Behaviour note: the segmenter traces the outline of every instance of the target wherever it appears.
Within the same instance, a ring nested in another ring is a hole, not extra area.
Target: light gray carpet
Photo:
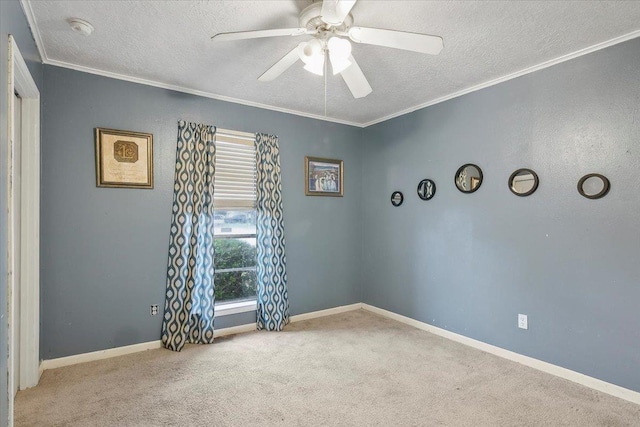
[[[360,310],[288,325],[281,333],[254,332],[220,339],[211,346],[188,346],[181,354],[162,349],[46,371],[39,386],[17,394],[15,419],[18,426],[328,426],[640,426],[640,406],[636,405],[373,314]]]

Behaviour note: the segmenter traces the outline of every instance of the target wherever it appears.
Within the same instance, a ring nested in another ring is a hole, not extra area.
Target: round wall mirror
[[[483,174],[481,169],[477,165],[471,164],[465,164],[458,169],[454,178],[456,187],[463,193],[473,193],[481,186],[483,179]]]
[[[530,169],[522,168],[524,169],[519,169],[512,173],[508,182],[509,189],[516,195],[524,197],[533,194],[536,190],[539,183],[539,179],[536,173]]]
[[[610,188],[610,182],[605,176],[593,173],[594,174],[587,174],[580,179],[577,186],[579,193],[585,197],[591,199],[597,199],[605,196],[608,192]]]
[[[396,191],[392,193],[391,197],[391,201],[392,205],[397,207],[399,206],[403,203],[404,197],[403,199],[403,195],[400,191]]]
[[[430,179],[423,179],[418,185],[417,190],[418,196],[423,200],[429,200],[434,197],[436,190],[435,182]]]

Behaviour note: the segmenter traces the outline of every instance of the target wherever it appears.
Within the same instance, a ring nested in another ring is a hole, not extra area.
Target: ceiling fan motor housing
[[[315,2],[306,8],[300,13],[299,20],[299,24],[301,28],[305,28],[309,30],[320,30],[320,31],[329,29],[328,25],[321,19],[322,2]],[[336,26],[331,26],[330,28],[339,31],[346,31],[353,23],[353,18],[351,14],[348,14],[340,25]]]

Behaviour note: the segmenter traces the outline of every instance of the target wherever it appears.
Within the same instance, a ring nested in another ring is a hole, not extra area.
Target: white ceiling
[[[324,79],[303,70],[301,63],[296,64],[273,82],[258,82],[257,77],[307,36],[260,39],[215,43],[210,40],[211,35],[221,32],[298,27],[298,13],[312,1],[268,1],[68,1],[22,0],[45,63],[53,64],[223,99],[321,118],[324,114]],[[353,54],[373,88],[373,93],[362,99],[354,99],[339,75],[327,78],[327,119],[361,126],[373,123],[536,69],[592,50],[640,35],[640,1],[383,1],[359,0],[351,11],[356,25],[441,35],[445,46],[439,57],[381,47],[353,44]],[[71,31],[66,21],[73,16],[87,20],[96,28],[92,36],[85,37]]]

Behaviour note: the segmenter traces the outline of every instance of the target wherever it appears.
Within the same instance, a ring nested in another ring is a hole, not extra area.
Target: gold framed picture
[[[96,187],[138,188],[147,189],[153,189],[153,135],[148,133],[135,132],[101,128],[95,128],[96,159]]]
[[[343,161],[341,160],[305,156],[305,195],[310,196],[326,196],[343,197],[344,180]]]

